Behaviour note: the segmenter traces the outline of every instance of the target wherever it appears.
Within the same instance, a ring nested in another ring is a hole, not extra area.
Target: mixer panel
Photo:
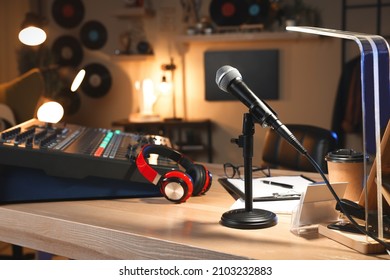
[[[2,132],[0,138],[0,164],[5,165],[40,169],[44,170],[46,174],[55,176],[75,178],[85,178],[90,176],[132,181],[146,182],[139,173],[133,161],[143,145],[147,143],[171,146],[169,139],[160,136],[125,133],[118,130],[99,128],[93,128],[64,123],[51,125],[33,119]],[[174,168],[174,164],[162,158],[158,163],[157,169],[165,170]]]

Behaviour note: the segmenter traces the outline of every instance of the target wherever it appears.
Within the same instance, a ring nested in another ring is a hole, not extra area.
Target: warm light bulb
[[[165,95],[166,95],[167,93],[168,95],[171,90],[171,83],[167,82],[166,78],[164,75],[161,82],[160,82],[158,87],[160,92]]]
[[[37,112],[37,116],[40,121],[48,123],[58,123],[62,118],[64,114],[64,110],[62,106],[62,105],[57,102],[53,101],[50,101],[45,103],[40,106]]]
[[[83,68],[82,70],[80,70],[74,79],[71,86],[71,91],[73,92],[77,91],[77,90],[81,84],[85,76],[86,72]]]
[[[46,39],[46,34],[44,30],[40,28],[32,26],[29,26],[20,31],[19,36],[19,40],[24,44],[31,46],[36,46],[42,44]]]

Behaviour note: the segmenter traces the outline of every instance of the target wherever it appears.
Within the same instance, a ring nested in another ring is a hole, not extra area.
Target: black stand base
[[[252,209],[250,212],[245,209],[237,209],[235,210],[231,210],[226,212],[222,215],[220,223],[225,226],[228,227],[240,229],[259,229],[264,228],[271,227],[277,224],[277,217],[275,213],[266,210],[258,209]]]
[[[243,148],[245,178],[245,208],[241,209],[231,210],[223,214],[221,218],[220,224],[225,225],[223,226],[239,229],[259,229],[273,226],[277,224],[277,216],[272,212],[260,209],[253,209],[253,200],[252,177],[252,168],[253,146],[254,122],[250,114],[246,112],[243,119],[243,134],[237,139],[232,139],[239,147]]]

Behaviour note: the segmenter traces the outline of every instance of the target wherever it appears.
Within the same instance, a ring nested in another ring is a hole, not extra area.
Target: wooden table
[[[228,210],[234,200],[216,180],[222,169],[220,165],[209,165],[214,175],[212,189],[204,196],[191,198],[184,204],[172,204],[164,198],[151,198],[56,202],[13,204],[0,206],[0,240],[73,259],[247,259],[390,259],[388,255],[364,255],[318,234],[310,239],[297,236],[289,232],[291,215],[278,215],[278,224],[270,228],[255,230],[241,230],[224,227],[218,223],[222,214]]]

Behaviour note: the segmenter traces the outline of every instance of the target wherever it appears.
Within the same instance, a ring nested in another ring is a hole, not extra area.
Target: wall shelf
[[[130,8],[127,8],[119,10],[114,13],[114,16],[118,18],[119,19],[128,19],[136,17],[152,16],[154,15],[154,11],[150,9],[143,7],[134,7]]]
[[[120,55],[112,55],[110,56],[113,61],[136,61],[145,60],[149,60],[154,58],[154,55],[150,54],[151,55],[134,54],[124,55],[126,54]]]
[[[289,32],[254,32],[240,33],[222,33],[206,35],[182,35],[177,37],[177,41],[183,43],[194,43],[198,42],[200,43],[209,42],[239,42],[252,41],[275,40],[289,40],[312,39],[319,38],[319,36]]]

